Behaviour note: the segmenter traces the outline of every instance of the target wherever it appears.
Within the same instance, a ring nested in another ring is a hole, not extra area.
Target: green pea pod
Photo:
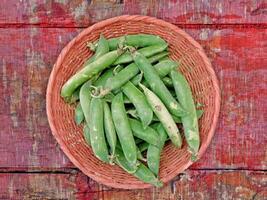
[[[108,42],[103,35],[100,35],[100,39],[99,39],[97,48],[96,49],[95,54],[86,61],[84,65],[85,66],[91,63],[103,55],[109,52],[109,46]]]
[[[112,93],[110,93],[106,95],[106,97],[105,95],[103,99],[107,102],[111,103],[113,98],[116,96]],[[130,100],[124,95],[123,94],[123,98],[124,104],[131,104]]]
[[[171,115],[165,106],[159,98],[150,90],[141,84],[140,85],[140,86],[143,90],[149,104],[163,126],[171,140],[174,145],[180,148],[182,144],[182,141],[181,136],[175,122],[174,121]]]
[[[153,112],[149,105],[148,104],[145,97],[142,92],[129,81],[122,87],[123,94],[124,93],[134,105],[137,111],[137,113],[139,117],[141,120],[143,127],[145,128],[151,123],[153,116]]]
[[[107,140],[108,143],[110,147],[111,153],[111,158],[113,159],[115,155],[115,151],[116,147],[117,139],[116,133],[114,125],[112,118],[111,112],[108,103],[104,102],[104,125],[105,133]]]
[[[90,136],[91,146],[94,153],[97,158],[102,161],[108,163],[109,161],[109,157],[108,150],[105,138],[104,127],[104,115],[103,104],[102,99],[98,98],[92,98],[90,104],[90,114],[89,112],[90,118],[90,127],[89,125]]]
[[[75,90],[82,84],[91,78],[95,75],[96,75],[106,68],[110,66],[119,56],[121,54],[121,50],[118,50],[107,53],[99,58],[95,61],[87,65],[70,78],[63,86],[61,90],[61,95],[63,98],[68,100],[72,95]]]
[[[159,44],[161,45],[156,45],[145,47],[141,49],[138,50],[139,53],[146,57],[149,57],[156,54],[161,52],[165,50],[168,46],[167,44]],[[131,62],[133,59],[130,52],[126,52],[120,56],[114,63],[114,65],[122,64]]]
[[[154,144],[156,146],[158,146],[159,145],[158,136],[157,132],[149,126],[144,129],[144,126],[143,128],[142,123],[137,120],[133,119],[129,119],[130,124],[133,132],[134,136],[143,140],[147,142],[147,143]]]
[[[137,163],[133,165],[127,161],[127,160],[124,155],[124,154],[121,149],[117,148],[116,149],[115,163],[118,165],[128,173],[132,174],[136,172],[138,164],[139,164],[138,160]]]
[[[86,142],[89,146],[91,146],[90,135],[90,131],[88,126],[86,125],[88,124],[84,124],[83,130],[84,138]]]
[[[130,46],[137,47],[139,48],[142,47],[150,46],[158,44],[166,44],[166,43],[163,39],[156,35],[144,34],[136,34],[132,35],[127,35],[119,37],[108,39],[109,45],[110,50],[113,50],[117,48],[120,43]]]
[[[136,171],[133,175],[139,179],[146,183],[149,183],[157,187],[162,187],[163,185],[163,183],[157,178],[155,176],[144,164],[140,163],[140,165],[138,167]]]
[[[141,153],[142,152],[143,152],[147,150],[150,144],[146,142],[142,142],[142,143],[138,145],[138,147]]]
[[[124,67],[121,65],[117,65],[113,70],[113,75],[115,75],[119,73]]]
[[[80,103],[79,102],[75,110],[75,121],[77,125],[79,125],[83,122],[84,118],[84,114]]]
[[[191,152],[193,157],[196,157],[199,149],[200,144],[200,140],[198,124],[197,115],[195,106],[192,93],[189,85],[187,81],[183,75],[176,70],[172,70],[170,74],[173,83],[177,98],[183,107],[188,111],[187,115],[181,117],[181,120],[184,128],[184,132],[187,143],[189,147],[189,151]]]
[[[184,110],[171,94],[162,81],[157,72],[143,55],[137,52],[135,52],[134,54],[133,52],[133,57],[134,61],[140,70],[143,71],[145,80],[147,81],[149,85],[152,90],[160,99],[166,106],[170,112],[176,116],[180,116],[185,114]]]
[[[128,111],[127,109],[127,114],[128,114],[132,117],[136,119],[139,119],[136,109],[129,109]]]
[[[82,85],[81,90],[80,88],[80,92],[79,94],[81,107],[84,114],[84,117],[87,125],[89,126],[90,117],[89,112],[90,114],[90,109],[91,93],[91,87],[92,81],[90,80],[88,81]]]
[[[173,87],[172,79],[168,77],[164,77],[162,80],[165,85],[165,86],[169,88],[169,87]]]
[[[124,105],[122,92],[120,93],[114,97],[112,101],[111,108],[112,116],[116,131],[123,150],[123,152],[127,160],[131,165],[135,165],[137,160],[137,152],[135,143],[133,135],[129,121],[126,112]]]
[[[131,174],[132,174],[139,179],[144,182],[149,183],[157,187],[162,187],[163,185],[161,181],[155,177],[155,176],[145,165],[138,161],[137,160],[137,165],[131,166],[123,154],[119,149],[116,149],[116,158],[115,162],[123,169],[127,172]]]
[[[147,152],[147,163],[150,170],[157,176],[158,176],[160,163],[160,155],[163,148],[166,140],[167,140],[167,135],[162,125],[160,124],[157,128],[157,133],[158,131],[159,135],[160,146],[158,147],[155,146],[150,144],[148,147]]]
[[[168,53],[168,51],[165,51],[161,52],[150,57],[148,57],[149,62],[152,64],[153,64],[158,61],[162,60],[164,58],[168,58],[169,51]]]
[[[126,83],[132,78],[136,75],[138,74],[139,70],[136,66],[135,64],[130,64],[120,71],[119,73],[112,77],[107,80],[105,84],[104,88],[101,94],[101,95],[105,95],[109,93],[111,91],[119,88]]]

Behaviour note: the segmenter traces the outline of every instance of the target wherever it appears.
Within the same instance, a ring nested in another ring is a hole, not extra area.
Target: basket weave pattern
[[[74,121],[74,107],[66,104],[60,96],[60,92],[61,88],[66,81],[81,68],[86,59],[93,54],[86,47],[87,42],[97,41],[101,32],[107,38],[117,37],[126,34],[146,33],[158,35],[167,41],[169,44],[170,57],[175,60],[180,60],[180,70],[185,75],[191,86],[196,101],[204,104],[204,114],[199,122],[200,126],[201,148],[200,146],[199,157],[203,154],[209,144],[214,133],[219,112],[220,99],[218,83],[214,72],[208,59],[199,44],[184,32],[175,26],[161,20],[145,16],[128,16],[126,15],[106,20],[96,24],[86,29],[76,37],[63,49],[56,62],[50,77],[47,90],[47,113],[50,126],[53,134],[56,139],[65,153],[76,166],[84,173],[100,183],[117,188],[134,189],[151,187],[151,185],[143,183],[125,172],[117,166],[113,166],[100,162],[93,154],[91,148],[87,146],[83,138],[82,126],[78,127]],[[165,147],[161,156],[160,177],[163,182],[167,182],[191,165],[190,155],[187,151],[187,146],[184,141],[182,149],[178,149],[169,143]]]

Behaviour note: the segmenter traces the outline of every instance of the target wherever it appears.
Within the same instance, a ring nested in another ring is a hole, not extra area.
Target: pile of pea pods
[[[74,119],[77,125],[83,125],[83,129],[85,141],[90,145],[95,155],[99,160],[112,165],[116,164],[126,171],[144,182],[159,187],[163,186],[159,176],[161,150],[169,140],[176,148],[182,148],[182,136],[176,123],[180,123],[183,130],[182,132],[186,141],[193,160],[197,158],[200,142],[198,121],[204,110],[197,110],[190,87],[186,79],[179,71],[179,62],[171,60],[168,56],[168,43],[158,36],[146,34],[136,34],[107,39],[102,34],[97,42],[88,44],[88,48],[96,53],[85,62],[83,67],[64,84],[61,90],[61,95],[67,103],[75,104],[75,114]]]

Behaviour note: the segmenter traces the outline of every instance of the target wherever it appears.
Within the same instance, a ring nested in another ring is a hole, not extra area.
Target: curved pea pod
[[[70,78],[63,86],[61,90],[61,96],[65,99],[67,99],[71,97],[73,92],[82,84],[91,78],[95,75],[96,75],[106,68],[110,66],[121,54],[121,50],[117,50],[105,54],[93,62],[87,65]]]
[[[88,81],[81,86],[83,87],[81,87],[79,95],[80,99],[80,103],[84,116],[86,122],[89,127],[90,116],[89,113],[90,113],[90,109],[91,93],[91,89],[92,81],[90,80]]]
[[[139,53],[146,57],[149,57],[156,54],[161,52],[165,50],[168,46],[167,44],[159,44],[161,45],[156,45],[145,47],[136,51],[140,52]],[[133,59],[130,52],[126,52],[120,56],[114,63],[114,65],[122,64],[131,62]]]
[[[108,150],[105,138],[104,129],[104,115],[103,104],[102,99],[98,98],[92,98],[90,104],[90,111],[89,116],[90,114],[90,127],[89,125],[90,136],[91,146],[94,153],[97,158],[102,161],[108,163],[109,161],[109,157]]]
[[[100,39],[99,39],[97,47],[94,55],[87,60],[84,65],[85,66],[91,63],[97,59],[101,56],[109,52],[109,44],[108,42],[103,35],[100,35]]]
[[[129,120],[134,136],[143,140],[150,144],[155,144],[153,145],[157,146],[159,145],[158,136],[157,132],[149,126],[144,129],[144,126],[143,128],[142,123],[137,120],[133,119],[129,119]]]
[[[133,84],[136,86],[137,85],[142,81],[143,75],[144,74],[140,73],[134,77],[130,80],[132,83]]]
[[[146,34],[137,34],[133,35],[127,35],[119,37],[108,39],[109,46],[110,50],[113,50],[117,48],[119,44],[123,44],[129,46],[139,47],[143,47],[150,46],[158,44],[166,44],[166,43],[163,39],[156,35]]]
[[[153,116],[153,112],[149,105],[148,104],[145,97],[142,92],[129,81],[122,87],[123,94],[124,93],[134,105],[137,111],[137,113],[141,121],[144,128],[145,128],[151,123]]]
[[[112,77],[107,80],[103,90],[103,96],[111,91],[119,88],[126,83],[132,78],[136,75],[138,74],[139,70],[133,62],[132,64],[131,64],[127,66],[119,72],[119,73]]]
[[[176,70],[172,70],[170,74],[173,83],[177,98],[183,107],[188,111],[187,115],[181,117],[181,120],[184,128],[184,132],[187,143],[189,147],[189,151],[192,153],[193,157],[197,156],[200,144],[200,140],[198,124],[197,115],[195,106],[192,93],[189,85],[187,81],[183,75],[177,71]]]
[[[108,103],[104,102],[104,126],[106,138],[110,148],[111,152],[111,158],[113,159],[115,155],[115,151],[117,140],[117,138],[114,124],[112,118],[111,112]]]
[[[123,152],[127,160],[131,165],[135,165],[137,160],[137,153],[136,146],[131,128],[126,112],[123,101],[123,97],[122,93],[119,93],[113,98],[111,106],[111,111],[113,120],[118,137],[119,140],[123,150]]]
[[[157,147],[153,145],[149,145],[147,151],[147,163],[150,170],[157,176],[158,176],[160,163],[160,155],[163,148],[166,140],[167,140],[167,135],[162,125],[160,123],[157,128],[157,132],[159,133],[159,137],[160,145],[161,146]]]
[[[123,153],[121,149],[120,148],[116,148],[115,164],[116,163],[118,165],[127,172],[131,174],[135,173],[137,169],[137,167],[139,163],[138,160],[136,164],[132,165],[132,164],[128,162]]]
[[[137,170],[136,171],[133,175],[139,179],[146,183],[149,183],[157,187],[162,187],[163,185],[163,183],[157,178],[155,176],[152,171],[149,170],[144,164],[140,163],[140,165],[139,165]]]
[[[79,125],[83,122],[84,118],[84,114],[80,103],[78,103],[77,107],[75,109],[75,121],[77,125]]]
[[[150,87],[160,99],[166,106],[170,112],[176,116],[180,116],[185,114],[184,110],[171,94],[167,88],[162,81],[156,70],[155,70],[146,58],[141,54],[137,52],[133,52],[133,57],[134,61],[140,70],[141,71],[143,71],[145,80],[146,80]]]
[[[136,177],[140,180],[144,182],[149,183],[157,187],[162,187],[163,185],[161,181],[155,177],[155,176],[145,165],[138,161],[137,160],[137,165],[131,166],[128,162],[121,151],[118,149],[116,149],[116,157],[115,162],[123,169],[127,172],[134,175]]]
[[[141,84],[140,85],[140,86],[143,90],[149,104],[163,126],[172,142],[175,146],[180,147],[181,147],[182,143],[181,134],[180,136],[179,130],[176,125],[171,115],[165,106],[157,96],[150,90]]]
[[[91,146],[90,135],[90,131],[88,126],[86,125],[88,124],[84,124],[83,130],[84,138],[86,142],[89,146]]]

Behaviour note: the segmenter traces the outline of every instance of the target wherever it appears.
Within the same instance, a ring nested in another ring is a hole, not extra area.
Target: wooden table
[[[1,0],[0,7],[0,155],[0,199],[113,199],[117,200],[136,199],[160,199],[189,199],[228,199],[267,199],[267,54],[267,2],[263,0],[207,1],[149,0],[71,0]],[[153,16],[163,19],[176,25],[183,29],[202,45],[211,61],[219,80],[221,91],[222,100],[220,117],[214,138],[206,153],[200,160],[161,189],[131,190],[112,189],[99,184],[83,174],[73,165],[63,153],[53,137],[47,121],[45,101],[46,86],[53,65],[62,48],[75,36],[85,28],[98,21],[122,14],[139,14]]]

